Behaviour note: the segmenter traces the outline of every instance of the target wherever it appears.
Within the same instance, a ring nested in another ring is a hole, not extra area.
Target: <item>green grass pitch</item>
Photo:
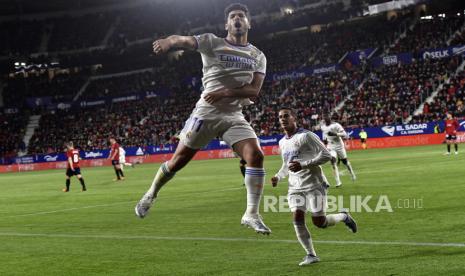
[[[373,196],[387,195],[394,212],[383,211],[378,213],[362,212],[352,213],[359,225],[359,233],[351,234],[343,224],[327,229],[318,229],[308,223],[321,262],[307,267],[297,266],[305,253],[296,240],[290,213],[262,213],[266,223],[273,231],[272,236],[261,236],[239,225],[245,206],[245,192],[238,166],[238,159],[199,161],[192,162],[164,187],[156,204],[147,218],[141,220],[134,215],[134,205],[149,186],[159,164],[147,164],[125,169],[127,179],[123,182],[113,182],[114,172],[110,167],[82,169],[89,191],[81,193],[79,182],[73,178],[70,194],[60,192],[64,185],[64,170],[4,174],[0,175],[0,275],[439,275],[465,275],[465,155],[442,156],[446,146],[437,146],[358,151],[349,152],[349,157],[359,179],[352,184],[347,174],[342,177],[344,184],[341,189],[330,188],[329,195],[341,195],[348,200],[350,195]],[[272,188],[268,179],[278,170],[281,161],[279,155],[265,158],[267,174],[266,195],[286,195],[287,183],[283,180],[277,188]],[[329,165],[325,165],[326,176],[334,187],[334,182]],[[419,199],[423,208],[413,208],[414,201]],[[370,207],[376,205],[377,200],[368,202]]]

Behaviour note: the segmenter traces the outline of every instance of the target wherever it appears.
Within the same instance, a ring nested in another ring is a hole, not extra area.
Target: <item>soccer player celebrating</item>
[[[347,154],[345,148],[342,138],[347,136],[347,135],[344,129],[339,123],[333,122],[328,114],[323,117],[324,123],[320,126],[323,134],[323,142],[327,145],[330,152],[332,156],[331,163],[336,180],[336,187],[340,187],[342,184],[336,162],[338,157],[347,168],[351,175],[352,180],[355,181],[356,177],[351,165],[347,158]]]
[[[113,137],[109,139],[111,146],[111,148],[110,153],[108,159],[110,159],[114,168],[115,172],[117,178],[113,180],[116,181],[124,180],[124,174],[121,168],[120,163],[120,147],[118,143],[116,141]]]
[[[126,157],[125,159],[126,153],[123,147],[120,146],[119,149],[119,161],[121,169],[121,171],[124,171],[124,166],[132,166],[130,167],[134,168],[134,164],[132,163],[126,162]]]
[[[248,8],[244,5],[235,3],[225,8],[225,29],[228,33],[224,39],[211,34],[205,34],[194,36],[184,36],[172,35],[165,39],[156,40],[153,44],[153,49],[156,54],[162,54],[172,49],[180,48],[198,51],[201,55],[203,66],[203,76],[202,81],[204,90],[184,128],[181,133],[180,142],[173,156],[169,161],[162,164],[155,177],[150,188],[145,194],[135,208],[136,215],[142,218],[146,216],[153,203],[157,198],[159,190],[181,169],[193,158],[197,151],[217,136],[222,138],[240,157],[246,161],[245,184],[247,191],[247,207],[240,223],[253,229],[258,233],[270,234],[271,230],[264,224],[259,213],[259,206],[262,195],[265,178],[265,171],[263,167],[264,155],[260,147],[256,134],[242,113],[243,106],[252,104],[250,98],[258,96],[264,80],[266,69],[266,59],[264,53],[248,42],[248,32],[251,27]]]
[[[319,261],[314,249],[311,236],[305,222],[305,215],[307,211],[311,212],[313,224],[320,228],[325,228],[329,226],[333,226],[339,222],[343,222],[353,233],[357,232],[357,227],[356,223],[349,213],[345,212],[334,214],[326,215],[326,208],[327,200],[326,196],[329,185],[320,165],[330,161],[332,157],[329,151],[315,134],[311,132],[297,127],[297,120],[295,112],[289,108],[285,107],[280,109],[279,114],[279,121],[282,128],[284,129],[285,135],[279,142],[279,146],[283,161],[282,167],[276,175],[270,179],[274,188],[282,178],[289,176],[288,202],[292,213],[295,232],[298,240],[305,250],[307,254],[299,266],[308,265]]]
[[[80,157],[79,156],[79,150],[75,149],[73,145],[73,142],[67,142],[66,145],[67,166],[66,175],[66,188],[63,189],[63,192],[69,192],[70,188],[70,178],[75,175],[78,179],[80,182],[82,187],[82,191],[86,191],[86,186],[80,170],[79,161]]]
[[[457,131],[460,126],[458,122],[454,117],[452,113],[447,113],[447,117],[445,121],[445,129],[446,137],[445,135],[447,146],[447,151],[444,155],[450,155],[450,152],[451,144],[454,144],[455,153],[457,156],[458,152],[457,135]]]

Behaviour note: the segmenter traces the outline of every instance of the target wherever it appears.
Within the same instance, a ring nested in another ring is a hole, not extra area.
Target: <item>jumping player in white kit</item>
[[[356,176],[349,161],[348,161],[344,143],[343,138],[347,137],[347,134],[342,126],[338,123],[332,121],[329,115],[325,115],[323,119],[324,122],[321,124],[321,128],[323,135],[323,141],[327,146],[332,156],[331,163],[336,181],[336,187],[340,187],[342,184],[337,164],[337,159],[340,159],[342,163],[346,166],[348,170],[351,175],[352,181],[356,181]]]
[[[156,198],[160,189],[181,169],[192,159],[198,150],[206,145],[216,137],[221,137],[247,164],[244,181],[247,189],[247,208],[241,220],[241,224],[254,229],[257,233],[270,234],[271,230],[264,224],[259,213],[259,206],[262,195],[265,178],[265,171],[263,167],[264,156],[255,133],[251,126],[245,119],[242,113],[243,106],[252,104],[249,98],[258,96],[263,83],[266,71],[266,59],[264,54],[254,46],[248,43],[248,32],[251,27],[248,8],[241,4],[231,4],[225,10],[225,29],[228,33],[226,38],[221,38],[209,33],[195,36],[180,36],[174,35],[164,39],[159,39],[153,43],[153,49],[156,54],[165,53],[171,49],[181,48],[198,51],[201,55],[203,66],[203,76],[202,81],[204,90],[184,128],[181,133],[180,142],[172,158],[161,166],[156,175],[149,190],[145,194],[135,208],[136,215],[141,218],[145,217]]]
[[[317,256],[313,247],[312,239],[305,222],[305,215],[307,211],[311,212],[313,224],[320,228],[325,228],[329,226],[333,226],[339,222],[343,222],[353,233],[357,232],[357,227],[356,223],[349,213],[345,212],[334,214],[326,215],[327,195],[328,182],[322,170],[321,165],[331,160],[331,156],[329,151],[320,140],[318,136],[311,132],[297,127],[297,120],[295,112],[291,108],[284,107],[279,110],[279,121],[282,128],[284,129],[285,135],[279,142],[279,146],[283,162],[282,166],[278,173],[270,180],[274,188],[282,178],[289,176],[288,203],[293,215],[294,229],[298,240],[305,250],[307,255],[299,265],[307,265],[320,261]]]

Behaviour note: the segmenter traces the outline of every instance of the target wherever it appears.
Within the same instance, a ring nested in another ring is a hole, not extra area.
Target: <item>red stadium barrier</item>
[[[367,148],[383,148],[404,147],[413,146],[428,145],[441,144],[444,140],[446,136],[442,133],[438,134],[429,134],[421,135],[405,136],[401,136],[382,138],[367,138]],[[350,140],[346,142],[346,147],[348,150],[363,149],[359,140]],[[465,133],[459,133],[457,139],[458,137],[458,142],[465,142]]]
[[[441,144],[444,140],[444,134],[432,134],[409,136],[401,136],[382,138],[368,138],[367,142],[368,148],[388,148],[414,146]],[[65,169],[67,165],[66,162],[48,162],[46,163],[18,164],[0,166],[0,173],[30,171],[56,169]],[[217,150],[201,151],[196,154],[193,160],[223,159],[226,158],[234,158],[235,154],[229,148],[224,150]],[[158,155],[135,156],[128,156],[126,161],[133,163],[160,163],[169,160],[173,154],[156,154]],[[90,160],[80,160],[81,167],[88,167],[111,166],[111,162],[106,159],[94,159]],[[357,150],[362,149],[361,144],[359,140],[347,140],[346,144],[347,150]],[[276,144],[275,146],[263,146],[264,155],[274,155],[279,154],[279,148]],[[465,132],[460,132],[457,137],[457,142],[465,142]]]

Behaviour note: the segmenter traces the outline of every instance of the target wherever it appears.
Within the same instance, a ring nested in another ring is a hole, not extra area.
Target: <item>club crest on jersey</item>
[[[252,49],[250,53],[251,56],[255,59],[257,59],[260,54],[259,51],[255,50],[257,49]]]

